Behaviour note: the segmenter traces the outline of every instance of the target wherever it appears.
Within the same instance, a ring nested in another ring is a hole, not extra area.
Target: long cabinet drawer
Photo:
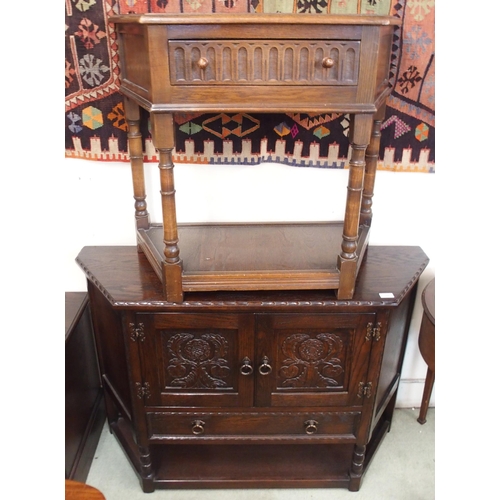
[[[270,436],[281,437],[289,436],[296,437],[318,437],[341,436],[348,440],[355,436],[361,412],[222,412],[165,412],[147,412],[148,433],[150,439],[159,441],[166,440],[225,437],[229,438]]]
[[[211,85],[215,84],[238,85],[356,85],[358,80],[360,51],[361,42],[357,40],[342,41],[330,40],[300,41],[254,40],[237,41],[225,40],[187,40],[177,41],[169,41],[170,75],[171,85]]]

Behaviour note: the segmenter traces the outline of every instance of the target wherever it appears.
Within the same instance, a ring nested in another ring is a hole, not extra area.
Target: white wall
[[[291,167],[270,163],[256,166],[226,165],[217,166],[177,164],[174,170],[178,222],[217,221],[251,221],[338,220],[343,218],[348,171],[341,170]],[[66,291],[82,291],[87,288],[84,275],[74,259],[84,245],[135,245],[135,225],[130,168],[127,163],[110,163],[71,159],[66,159],[62,171],[65,200],[64,249],[64,287]],[[419,282],[418,299],[413,315],[397,405],[401,407],[419,407],[427,368],[418,350],[418,335],[422,313],[420,298],[422,289],[435,275],[433,258],[435,251],[435,202],[436,176],[432,174],[389,172],[379,171],[377,175],[373,208],[374,216],[370,238],[370,245],[419,245],[431,259]],[[146,164],[147,193],[148,209],[154,222],[161,222],[158,173],[156,164]],[[434,395],[430,403],[434,407]]]

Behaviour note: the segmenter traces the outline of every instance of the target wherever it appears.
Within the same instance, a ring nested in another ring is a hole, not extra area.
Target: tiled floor
[[[419,409],[396,409],[394,417],[391,432],[387,435],[375,456],[364,478],[360,491],[355,493],[340,489],[278,489],[218,490],[158,490],[150,494],[144,494],[140,488],[137,478],[118,444],[105,425],[88,478],[86,483],[98,488],[108,500],[225,500],[233,499],[242,500],[396,500],[431,500],[435,498],[435,409],[429,408],[426,424],[421,425],[416,421]]]

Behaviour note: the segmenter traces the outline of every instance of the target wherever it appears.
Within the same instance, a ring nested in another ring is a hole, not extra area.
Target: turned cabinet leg
[[[140,130],[140,110],[138,105],[133,101],[126,97],[124,99],[125,115],[128,127],[128,135],[129,151],[133,184],[133,193],[135,201],[135,211],[136,225],[137,229],[148,229],[150,223],[147,209],[144,173],[143,155],[142,136]]]
[[[346,205],[341,252],[338,259],[338,266],[340,273],[340,283],[337,293],[338,299],[351,299],[354,293],[354,288],[358,257],[357,252],[362,194],[363,190],[366,161],[365,154],[370,138],[372,126],[372,115],[357,115],[352,118],[353,122],[350,132],[350,137],[352,152],[349,167],[349,177],[347,191]]]
[[[149,447],[138,447],[139,454],[140,466],[140,474],[143,492],[148,493],[153,492],[155,488],[153,480],[154,478],[152,465],[152,461]]]
[[[372,128],[371,139],[366,151],[366,159],[365,176],[362,197],[360,219],[360,224],[367,226],[371,226],[372,216],[372,209],[375,181],[380,148],[381,128],[382,122],[385,116],[385,104],[375,113]]]
[[[174,146],[174,128],[173,115],[169,113],[152,114],[153,139],[159,154],[159,165],[162,207],[163,225],[164,257],[162,267],[164,291],[168,302],[183,302],[182,281],[182,262],[180,258],[175,199],[174,172],[174,165],[172,159],[172,153]]]
[[[349,487],[349,491],[356,491],[360,490],[364,462],[366,450],[366,446],[356,445],[354,450],[353,457],[351,465],[351,469]]]

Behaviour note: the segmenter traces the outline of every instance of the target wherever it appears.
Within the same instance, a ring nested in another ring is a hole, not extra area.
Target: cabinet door
[[[268,314],[258,315],[256,327],[257,332],[255,365],[256,391],[256,406],[328,406],[359,405],[363,403],[363,388],[369,383],[366,379],[370,357],[371,341],[367,336],[368,324],[374,322],[375,314]]]
[[[139,324],[143,325],[144,334],[141,349],[141,373],[149,396],[144,403],[149,406],[193,406],[197,407],[232,406],[250,406],[253,402],[253,380],[250,361],[253,352],[254,322],[252,315],[246,315],[167,313],[163,314],[138,314],[136,318]]]

